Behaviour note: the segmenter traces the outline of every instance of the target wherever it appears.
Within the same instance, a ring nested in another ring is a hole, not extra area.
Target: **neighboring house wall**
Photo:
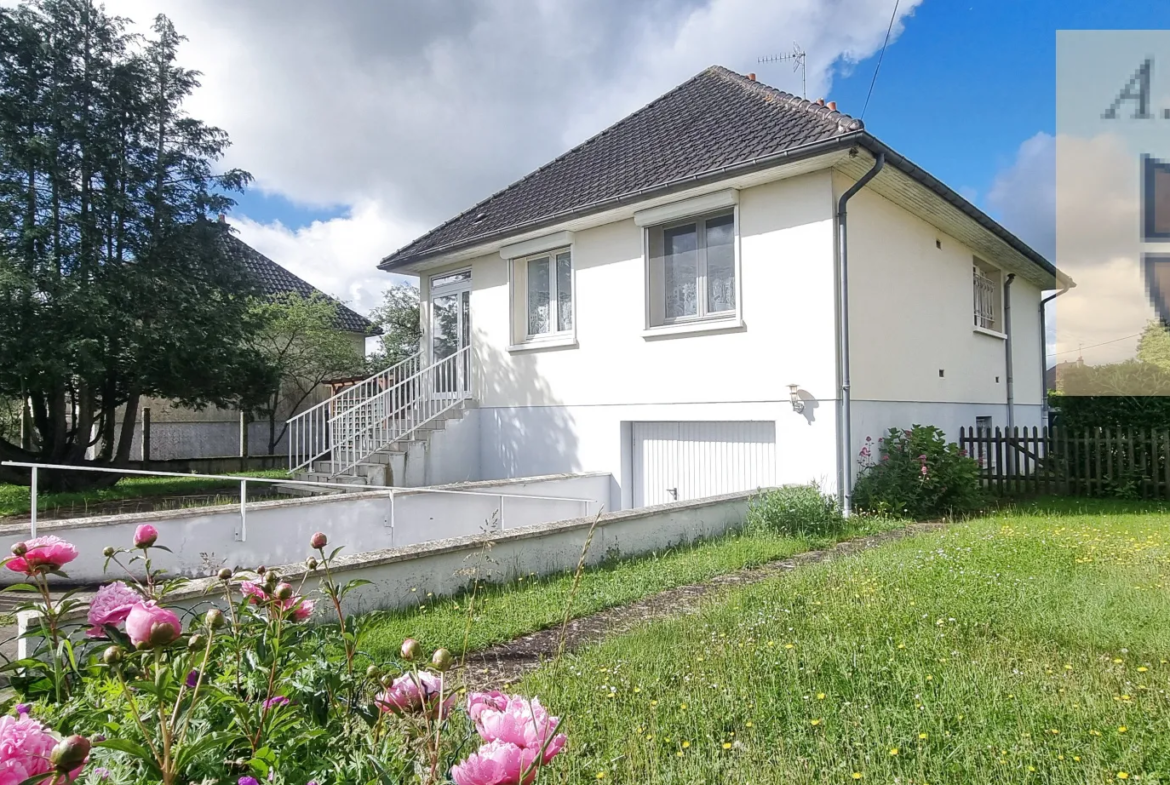
[[[776,424],[776,483],[822,481],[832,488],[835,476],[835,353],[832,184],[828,171],[821,171],[742,190],[738,207],[743,327],[718,332],[646,336],[646,276],[643,231],[630,219],[576,232],[573,247],[576,347],[534,350],[509,350],[513,320],[508,265],[497,253],[446,269],[472,268],[471,314],[479,438],[479,470],[484,479],[573,471],[605,471],[619,479],[613,505],[631,505],[630,423],[645,421],[762,421]],[[787,385],[798,383],[808,399],[804,415],[793,412]],[[422,277],[424,345],[429,344],[428,273]]]
[[[974,329],[972,249],[871,190],[862,189],[848,204],[851,347],[851,374],[853,409],[853,456],[869,436],[875,440],[889,428],[928,423],[942,428],[950,439],[957,439],[959,427],[973,427],[976,417],[990,416],[995,426],[1007,427],[1007,377],[1004,339]],[[1011,287],[1015,422],[1020,427],[1041,425],[1042,383],[1040,364],[1039,288],[1017,276]],[[838,174],[833,177],[836,194],[843,193],[853,181]],[[998,259],[980,259],[995,266]]]

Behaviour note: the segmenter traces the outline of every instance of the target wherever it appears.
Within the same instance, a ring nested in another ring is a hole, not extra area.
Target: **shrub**
[[[844,522],[840,511],[834,498],[823,495],[818,487],[814,485],[784,487],[772,490],[754,499],[749,509],[746,526],[749,530],[770,532],[797,537],[811,536],[816,537],[832,535],[840,530]]]
[[[948,443],[940,430],[932,426],[915,425],[909,430],[893,428],[875,444],[869,436],[859,455],[860,473],[854,488],[853,501],[859,510],[915,519],[925,519],[971,512],[981,508],[985,501],[980,483],[978,463],[954,443]],[[874,457],[875,446],[879,456]]]
[[[52,535],[16,544],[4,566],[27,577],[22,588],[41,597],[23,607],[39,611],[40,626],[26,634],[40,647],[38,655],[3,666],[23,703],[15,707],[17,717],[0,717],[0,769],[26,784],[64,785],[80,777],[113,785],[266,782],[275,785],[395,783],[510,785],[533,781],[567,743],[558,721],[537,700],[494,692],[462,696],[449,651],[438,649],[428,660],[417,641],[407,640],[395,661],[358,667],[362,627],[342,611],[345,594],[366,582],[337,583],[332,570],[340,548],[328,551],[325,534],[313,535],[306,569],[320,577],[317,599],[270,569],[219,573],[219,602],[202,613],[168,606],[168,598],[185,580],[167,578],[150,565],[158,534],[152,527],[139,527],[130,549],[106,548],[106,560],[128,576],[102,587],[89,605],[84,625],[78,617],[85,607],[72,592],[55,599],[48,582],[79,554],[74,546]],[[316,603],[336,614],[336,627],[315,628],[307,624]]]

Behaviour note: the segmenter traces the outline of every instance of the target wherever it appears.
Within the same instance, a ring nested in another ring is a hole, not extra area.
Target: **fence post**
[[[246,527],[247,479],[240,479],[240,527],[237,540],[241,542],[246,542]]]
[[[30,538],[35,538],[37,535],[37,517],[38,495],[38,467],[34,466],[31,470],[30,495]]]
[[[144,469],[148,468],[148,465],[151,459],[151,411],[150,407],[144,407],[142,411],[142,434],[141,445],[142,453],[141,458]]]

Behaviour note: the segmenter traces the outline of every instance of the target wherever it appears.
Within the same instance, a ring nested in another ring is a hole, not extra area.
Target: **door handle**
[[[677,501],[678,498],[677,487],[673,488],[669,488],[665,490],[671,495],[673,501]]]

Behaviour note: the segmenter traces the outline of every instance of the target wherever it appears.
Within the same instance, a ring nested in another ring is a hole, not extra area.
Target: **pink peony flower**
[[[20,572],[30,576],[40,572],[56,570],[75,559],[78,554],[76,547],[70,543],[55,536],[49,535],[25,541],[26,550],[23,555],[12,558],[7,561],[7,568],[15,572]]]
[[[263,705],[264,709],[269,710],[290,704],[290,700],[284,696],[276,696],[265,701]]]
[[[249,581],[243,581],[240,586],[242,594],[249,598],[254,605],[269,600],[268,594],[262,586],[256,583]]]
[[[59,741],[43,724],[26,715],[18,717],[0,716],[0,785],[17,785],[27,779],[52,772],[54,768],[49,759],[50,754]],[[79,766],[67,774],[69,782],[75,780],[80,774],[83,767]]]
[[[100,638],[106,637],[104,625],[121,625],[126,619],[133,605],[142,599],[138,593],[121,581],[115,581],[100,587],[90,603],[87,619],[92,626],[87,633],[87,637]]]
[[[442,676],[426,671],[415,673],[407,673],[394,680],[389,688],[376,697],[375,702],[382,711],[388,711],[400,714],[424,711],[431,717],[439,715],[446,717],[457,697],[451,694],[445,698],[441,707],[438,705],[443,686]]]
[[[474,722],[478,720],[483,711],[489,708],[498,711],[506,710],[509,700],[508,696],[497,690],[486,692],[470,693],[468,697],[467,711],[470,719]]]
[[[286,600],[279,602],[281,609],[285,611],[291,610],[291,617],[293,621],[298,622],[304,621],[311,617],[315,606],[315,602],[304,598],[298,595],[294,596]]]
[[[452,768],[451,775],[456,785],[517,785],[531,783],[535,778],[537,767],[533,765],[537,754],[536,750],[523,749],[513,744],[496,740],[483,745],[466,759]]]
[[[147,524],[139,525],[134,534],[133,541],[136,548],[147,548],[153,546],[158,538],[158,531],[153,525]]]
[[[139,601],[131,609],[126,620],[126,630],[133,644],[140,648],[153,648],[168,645],[178,638],[181,633],[182,627],[178,616],[170,610],[162,607],[153,601]]]
[[[528,699],[518,695],[508,697],[505,707],[501,709],[490,706],[480,709],[475,720],[476,730],[485,741],[497,740],[535,751],[544,750],[543,763],[547,763],[564,748],[567,740],[564,734],[556,734],[559,718],[551,717],[536,698]],[[469,715],[471,710],[469,701]]]

